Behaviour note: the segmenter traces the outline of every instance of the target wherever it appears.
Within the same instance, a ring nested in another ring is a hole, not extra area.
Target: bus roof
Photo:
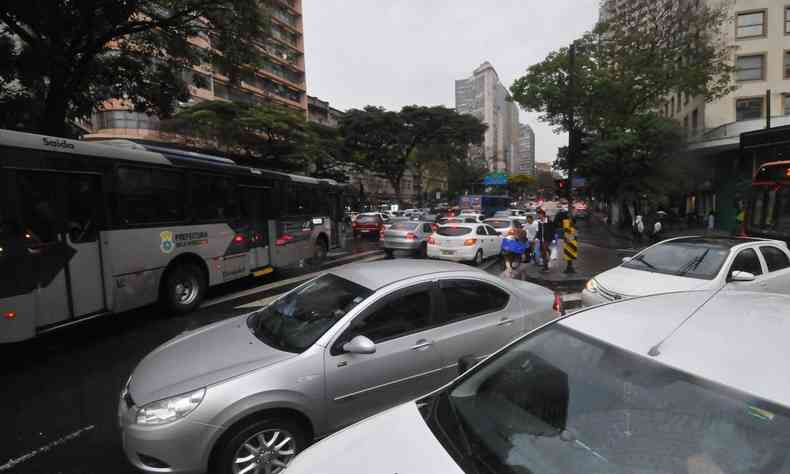
[[[112,151],[108,151],[109,144],[105,144],[60,138],[22,132],[0,129],[0,146],[5,146],[58,152],[76,155],[104,157],[111,155],[122,160],[142,162],[153,164],[170,165],[173,164],[160,154],[129,147],[115,147]]]

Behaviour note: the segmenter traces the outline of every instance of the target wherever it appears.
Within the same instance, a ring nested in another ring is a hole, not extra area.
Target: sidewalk
[[[634,245],[637,250],[646,247],[650,244],[649,235],[645,235],[641,243],[636,241],[633,235],[628,228],[621,229],[616,226],[609,226],[604,223],[603,214],[597,213],[593,213],[590,218],[604,228],[613,237],[627,241]],[[717,229],[710,231],[705,227],[699,227],[669,228],[661,232],[661,240],[684,236],[731,236],[729,232]]]

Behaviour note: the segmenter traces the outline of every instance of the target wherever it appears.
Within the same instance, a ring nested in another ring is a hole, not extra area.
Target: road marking
[[[1,466],[0,467],[0,471],[10,470],[19,464],[25,462],[38,455],[49,451],[55,447],[68,441],[76,438],[85,432],[92,430],[96,426],[90,425],[74,432],[62,437],[17,458],[11,459]]]
[[[249,309],[262,307],[267,305],[273,301],[281,296],[281,294],[278,294],[249,303],[235,307],[235,309]]]
[[[260,286],[207,301],[202,304],[199,308],[206,308],[244,297],[294,284],[305,281],[319,275],[331,270],[327,269],[302,275]],[[383,259],[383,255],[378,255],[360,260],[354,263],[370,262]]]

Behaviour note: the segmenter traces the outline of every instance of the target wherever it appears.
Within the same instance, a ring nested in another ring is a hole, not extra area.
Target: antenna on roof
[[[718,289],[689,314],[685,319],[666,336],[653,346],[652,346],[648,352],[648,356],[655,357],[661,355],[660,349],[661,345],[667,341],[670,338],[683,326],[704,306],[721,291],[724,287],[724,285]]]

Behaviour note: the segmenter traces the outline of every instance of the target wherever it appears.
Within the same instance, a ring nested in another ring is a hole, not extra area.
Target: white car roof
[[[659,362],[695,376],[733,388],[785,406],[790,406],[790,378],[784,373],[784,365],[790,358],[790,295],[725,290],[717,292],[712,291],[672,293],[642,297],[594,307],[577,312],[559,323],[564,326],[639,355],[651,357]],[[648,355],[664,339],[655,356]]]

